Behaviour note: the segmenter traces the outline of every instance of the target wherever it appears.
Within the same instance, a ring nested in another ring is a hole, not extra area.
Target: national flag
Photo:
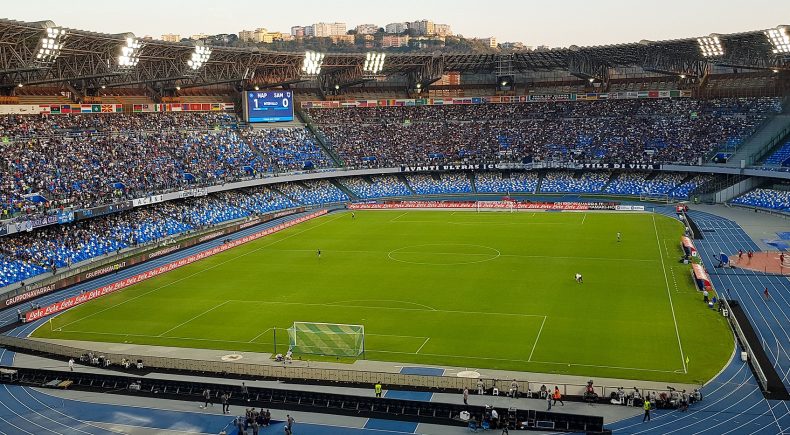
[[[92,105],[88,104],[82,104],[80,107],[80,112],[83,113],[91,113],[92,111]]]
[[[113,106],[108,104],[104,104],[106,105],[101,105],[101,113],[112,113],[113,111]]]
[[[93,104],[95,105],[92,105],[92,112],[95,113],[100,113],[101,111],[101,105],[97,104]]]

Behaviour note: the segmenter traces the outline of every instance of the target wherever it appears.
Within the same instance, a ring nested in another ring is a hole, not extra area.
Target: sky
[[[426,19],[450,25],[454,33],[470,37],[496,37],[499,42],[519,41],[531,46],[546,45],[551,47],[584,46],[636,42],[642,40],[663,40],[707,35],[713,33],[731,33],[764,29],[790,23],[790,0],[721,0],[717,1],[685,0],[632,1],[622,0],[397,0],[391,1],[369,0],[360,1],[346,0],[181,0],[74,0],[29,0],[4,2],[2,9],[3,18],[24,21],[51,20],[63,27],[107,33],[133,32],[138,37],[149,35],[158,39],[164,33],[175,33],[180,35],[230,33],[262,27],[272,31],[289,32],[292,25],[308,25],[317,22],[346,22],[351,29],[358,24],[376,24],[382,27],[388,23]]]

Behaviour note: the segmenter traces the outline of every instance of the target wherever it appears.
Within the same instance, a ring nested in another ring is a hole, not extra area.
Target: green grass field
[[[285,330],[295,321],[364,324],[367,359],[412,363],[683,382],[701,382],[717,374],[732,352],[732,337],[724,319],[705,307],[693,287],[688,267],[677,263],[682,225],[669,218],[654,214],[507,212],[373,211],[366,212],[330,214],[69,310],[32,334],[39,337],[247,351],[272,352],[275,327],[280,353],[289,342]],[[584,284],[577,284],[573,278],[576,272],[583,273]],[[623,234],[622,242],[615,241],[618,230]]]

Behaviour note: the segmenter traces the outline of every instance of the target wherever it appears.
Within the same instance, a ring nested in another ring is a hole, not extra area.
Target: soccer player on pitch
[[[620,242],[621,240],[621,233],[619,232],[618,231],[616,235],[617,239],[617,242]]]

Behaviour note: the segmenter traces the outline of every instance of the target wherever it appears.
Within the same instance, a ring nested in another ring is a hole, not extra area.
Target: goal
[[[663,202],[668,204],[672,202],[668,194],[664,193],[658,193],[644,192],[640,194],[640,201],[644,201]]]
[[[289,347],[292,352],[298,354],[310,354],[332,356],[356,357],[364,353],[364,325],[305,322],[294,322],[289,331]]]

